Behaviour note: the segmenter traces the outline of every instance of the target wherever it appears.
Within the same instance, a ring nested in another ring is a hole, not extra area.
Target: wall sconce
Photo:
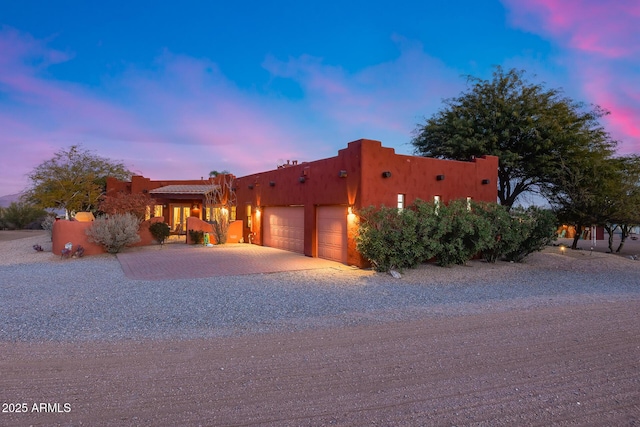
[[[348,206],[348,215],[353,215],[353,210],[352,206]]]
[[[346,178],[347,176],[347,171],[345,170],[340,170],[339,173],[339,177],[342,178]]]
[[[147,189],[143,189],[142,192],[143,194],[147,194],[148,192],[148,190]]]
[[[249,184],[248,187],[249,190],[251,190],[255,187],[254,186],[253,184]]]
[[[445,179],[445,175],[443,174],[439,174],[441,175],[437,175],[436,178],[439,181],[441,181]]]
[[[384,171],[382,174],[383,179],[384,178],[388,178],[391,177],[391,172],[389,171]]]
[[[301,183],[305,183],[306,179],[304,176],[300,176],[302,177],[299,177],[299,182]]]
[[[485,185],[490,184],[490,179],[484,179],[481,181],[482,185]]]
[[[276,181],[270,181],[269,184],[269,186],[274,187],[276,183],[274,182]]]

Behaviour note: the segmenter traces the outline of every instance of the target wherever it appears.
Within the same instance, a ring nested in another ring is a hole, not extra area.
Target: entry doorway
[[[183,205],[172,205],[171,233],[181,235],[186,234],[186,222],[191,213],[191,204],[185,204]]]

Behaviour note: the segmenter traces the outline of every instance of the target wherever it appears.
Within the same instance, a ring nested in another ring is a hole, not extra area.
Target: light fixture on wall
[[[302,177],[299,177],[299,182],[301,183],[305,183],[306,179],[304,176],[300,176]]]
[[[273,187],[276,185],[275,181],[270,181],[269,184],[272,188]]]
[[[248,187],[249,190],[251,190],[255,187],[254,186],[253,184],[249,184]]]
[[[391,172],[390,171],[386,171],[382,172],[382,178],[387,178],[391,177]]]
[[[436,178],[439,181],[441,181],[445,179],[445,175],[443,174],[439,174],[441,175],[437,175]]]
[[[490,184],[490,179],[484,179],[481,181],[482,185],[486,185]]]
[[[347,171],[345,170],[340,170],[339,173],[339,177],[342,178],[346,178],[347,176]]]

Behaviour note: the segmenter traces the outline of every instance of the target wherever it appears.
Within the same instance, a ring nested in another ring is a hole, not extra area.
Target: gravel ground
[[[188,339],[238,335],[246,333],[286,332],[332,326],[354,326],[425,317],[438,317],[477,313],[488,309],[501,310],[603,301],[640,300],[640,262],[613,255],[581,252],[561,256],[554,247],[533,255],[523,264],[471,262],[466,266],[447,268],[428,265],[406,272],[401,279],[368,271],[327,269],[281,273],[163,281],[139,281],[126,279],[115,256],[102,255],[62,261],[52,254],[43,235],[0,243],[0,312],[3,318],[0,328],[0,341],[45,342],[52,341],[75,342],[132,339]],[[43,246],[45,252],[35,252],[31,246],[37,243]]]

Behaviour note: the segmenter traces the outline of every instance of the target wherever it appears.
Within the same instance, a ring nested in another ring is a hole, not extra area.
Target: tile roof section
[[[150,191],[150,194],[184,194],[203,195],[209,192],[218,187],[216,184],[215,186],[209,185],[169,185],[167,186],[161,187]]]

